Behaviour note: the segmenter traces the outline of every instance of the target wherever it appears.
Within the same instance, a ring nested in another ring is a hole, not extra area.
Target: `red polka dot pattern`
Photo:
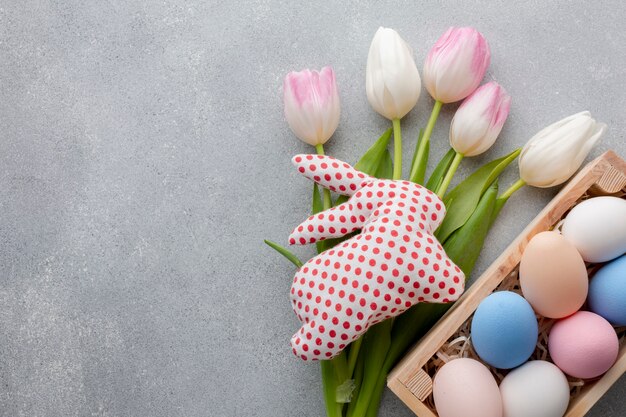
[[[348,344],[362,335],[372,325],[400,314],[418,302],[434,302],[443,303],[456,300],[464,291],[465,274],[449,259],[433,233],[446,215],[444,205],[436,195],[424,187],[407,181],[380,180],[367,176],[345,163],[328,156],[298,155],[292,161],[302,174],[323,186],[351,196],[348,202],[310,217],[296,228],[289,238],[290,244],[307,244],[361,230],[361,233],[309,260],[295,275],[291,289],[292,306],[303,327],[290,339],[294,354],[305,360],[330,359],[342,351]]]
[[[322,186],[334,192],[345,195],[351,195],[357,190],[361,188],[368,182],[372,180],[372,178],[356,170],[348,164],[329,156],[300,154],[292,158],[292,162],[301,174]]]

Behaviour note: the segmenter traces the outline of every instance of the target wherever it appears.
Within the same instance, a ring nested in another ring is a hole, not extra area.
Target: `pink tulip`
[[[481,154],[490,148],[497,138],[509,113],[511,98],[505,90],[497,82],[490,82],[475,90],[462,104],[457,111],[452,121],[450,129],[450,144],[457,152],[467,156],[473,156]]]
[[[284,106],[285,116],[290,127],[296,136],[303,141],[313,146],[325,143],[332,135],[338,126],[340,114],[340,102],[334,72],[331,67],[324,67],[319,72],[306,69],[299,72],[290,72],[284,79]]]
[[[451,27],[436,43],[428,54],[424,67],[423,76],[426,88],[435,100],[445,103],[452,103],[463,99],[472,93],[479,85],[490,63],[490,52],[488,44],[482,34],[473,28],[459,28]]]

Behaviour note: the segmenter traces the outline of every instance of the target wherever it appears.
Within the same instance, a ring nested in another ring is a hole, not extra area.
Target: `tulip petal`
[[[430,51],[424,65],[424,78],[426,87],[432,97],[441,102],[448,103],[458,101],[466,97],[474,91],[482,79],[490,63],[490,50],[487,42],[480,32],[472,28],[456,28],[452,27],[441,36]]]
[[[291,129],[298,138],[312,145],[323,144],[330,138],[338,126],[340,115],[340,106],[337,86],[333,69],[325,66],[320,72],[307,70],[289,73],[285,78],[283,86],[285,116]]]
[[[450,129],[450,143],[455,151],[466,156],[473,156],[481,154],[490,148],[497,138],[509,113],[511,99],[505,90],[495,82],[490,82],[480,87],[466,99],[457,111],[452,121]]]
[[[530,139],[523,149],[519,159],[520,176],[527,184],[543,188],[558,185],[566,181],[576,172],[595,143],[599,140],[606,130],[606,125],[596,122],[591,116],[589,112],[584,111],[565,118],[543,129]]]
[[[412,56],[412,50],[394,29],[380,27],[375,35],[369,49],[366,72],[366,89],[368,100],[376,112],[391,120],[403,117],[414,107],[418,100],[421,87],[421,80],[416,66]]]

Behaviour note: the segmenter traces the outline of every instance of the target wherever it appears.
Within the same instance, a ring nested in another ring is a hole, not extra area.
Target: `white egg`
[[[568,407],[570,390],[567,379],[557,366],[549,362],[536,360],[528,362],[510,372],[503,380],[500,385],[500,390],[504,411],[504,417],[562,417]]]
[[[565,218],[562,228],[562,233],[578,250],[585,261],[595,263],[608,261],[626,253],[626,199],[606,196],[592,198],[584,201],[575,206]]]

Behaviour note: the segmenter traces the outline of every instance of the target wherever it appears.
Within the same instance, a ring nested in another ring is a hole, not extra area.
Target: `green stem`
[[[327,417],[342,417],[342,405],[336,402],[336,387],[337,389],[335,370],[335,366],[333,362],[328,360],[322,360],[320,363],[322,374],[322,382],[326,408]]]
[[[360,392],[360,388],[362,383],[364,371],[365,359],[363,354],[358,355],[356,366],[354,372],[353,378],[355,385],[351,401],[348,405],[346,413],[346,417],[353,417],[355,405],[357,404],[358,400],[358,396]]]
[[[345,349],[331,360],[335,365],[335,368],[337,381],[337,385],[340,385],[348,379],[352,378],[348,373],[348,366],[346,358],[346,353]]]
[[[443,198],[452,179],[458,167],[464,156],[462,153],[456,152],[451,164],[447,171],[445,176],[443,180],[436,193],[440,198]]]
[[[366,335],[368,339],[364,341],[365,345],[362,354],[364,357],[364,372],[362,381],[356,401],[352,410],[352,417],[365,417],[377,382],[390,347],[393,321],[389,319],[370,328]]]
[[[401,132],[400,119],[397,118],[392,120],[394,136],[394,164],[393,175],[392,179],[396,180],[401,179],[402,175],[402,137]]]
[[[391,328],[393,323],[392,319],[379,324],[375,327],[376,331],[371,330],[368,334],[370,338],[367,342],[367,348],[361,353],[364,357],[365,365],[363,379],[360,385],[358,393],[349,406],[349,415],[357,417],[361,417],[365,415],[374,386],[378,378],[378,373],[386,355],[389,347]],[[397,180],[402,178],[402,141],[400,119],[392,119],[394,138],[394,163],[392,179]],[[359,338],[351,349],[349,357],[349,370],[354,369],[362,341],[364,337]]]
[[[323,188],[323,209],[326,210],[332,207],[332,202],[330,192],[327,188]],[[323,144],[316,144],[315,147],[318,155],[324,155],[324,149]]]
[[[423,160],[424,155],[426,151],[426,145],[429,141],[431,135],[443,104],[441,101],[435,101],[431,114],[423,135],[422,139],[419,144],[416,155],[415,160],[419,161]],[[418,183],[423,183],[424,178],[416,178],[418,173],[419,167],[417,163],[413,168],[410,177],[411,181]]]
[[[376,382],[376,383],[365,417],[378,417],[378,411],[384,390],[387,381],[386,377],[389,371],[384,368]]]
[[[362,343],[363,339],[363,335],[351,344],[348,356],[348,372],[349,378],[353,376],[357,360]]]
[[[339,384],[340,376],[339,374],[343,373],[341,362],[345,362],[345,358],[340,355],[332,360],[321,360],[320,362],[322,377],[322,381],[327,417],[342,417],[342,404],[337,402],[336,391]],[[329,189],[323,188],[323,210],[329,209],[332,205],[332,202]],[[315,146],[318,155],[324,155],[324,148],[322,143]]]
[[[352,343],[348,356],[348,374],[351,379],[353,376],[357,385],[347,411],[348,416],[356,416],[363,415],[366,411],[373,386],[377,379],[377,372],[386,354],[389,344],[392,321],[388,320],[377,325],[375,331],[368,332],[369,338],[366,342],[366,348],[361,349],[365,335]],[[402,139],[400,119],[392,119],[394,138],[394,154],[392,179],[397,180],[402,178]],[[361,369],[356,368],[359,362]],[[355,369],[358,369],[358,375],[355,374]]]
[[[526,185],[526,182],[520,178],[500,196],[497,198],[504,200],[508,199],[511,195],[525,185]]]

